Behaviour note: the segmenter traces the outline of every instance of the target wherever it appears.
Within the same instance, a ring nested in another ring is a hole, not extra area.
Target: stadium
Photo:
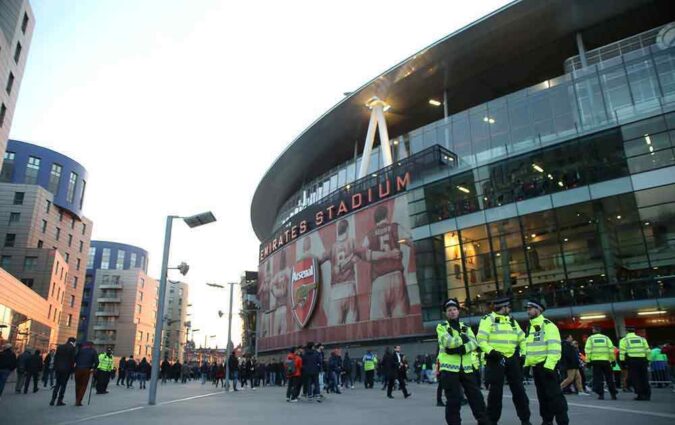
[[[517,320],[525,319],[522,307],[527,298],[546,302],[546,315],[570,333],[588,333],[592,324],[602,326],[611,337],[623,336],[626,326],[635,326],[650,339],[663,340],[675,323],[675,36],[671,1],[629,0],[515,1],[421,50],[349,94],[292,141],[260,180],[251,204],[251,224],[260,242],[257,297],[262,305],[258,321],[258,352],[272,354],[293,345],[311,341],[361,348],[429,340],[442,317],[440,305],[449,295],[461,301],[465,318],[475,324],[490,308],[490,300],[503,294],[512,296]]]

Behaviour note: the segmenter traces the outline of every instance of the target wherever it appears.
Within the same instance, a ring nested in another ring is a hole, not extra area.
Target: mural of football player
[[[355,248],[354,237],[350,235],[350,227],[348,219],[338,221],[336,228],[336,242],[331,246],[330,253],[326,253],[318,262],[322,263],[330,260],[331,266],[331,287],[328,311],[328,326],[358,322],[356,278],[356,263],[359,259]]]
[[[287,266],[286,253],[283,249],[279,254],[279,271],[275,274],[270,283],[271,286],[270,291],[271,295],[270,302],[270,306],[273,311],[272,335],[279,335],[287,333],[287,314],[288,290],[290,283],[290,279],[291,269]]]
[[[402,243],[411,246],[412,242],[404,235],[398,223],[390,222],[388,215],[388,208],[384,205],[379,205],[374,212],[374,228],[368,232],[363,242],[364,256],[366,261],[370,262],[372,283],[370,316],[370,320],[404,316],[409,313],[410,305],[404,274],[403,256],[401,249]]]

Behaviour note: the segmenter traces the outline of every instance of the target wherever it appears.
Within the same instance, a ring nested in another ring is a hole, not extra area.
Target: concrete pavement
[[[412,398],[404,400],[401,393],[395,394],[396,400],[388,400],[380,389],[366,390],[359,386],[354,390],[345,390],[342,395],[330,394],[323,403],[310,402],[286,403],[284,389],[277,387],[226,393],[210,384],[202,385],[197,382],[181,384],[172,383],[160,386],[157,406],[147,406],[147,390],[129,389],[112,385],[108,395],[92,395],[91,406],[73,407],[74,384],[71,380],[65,400],[68,406],[51,408],[48,404],[51,391],[42,389],[36,394],[15,394],[7,387],[0,403],[0,425],[20,424],[25,425],[41,424],[60,425],[83,424],[110,425],[123,423],[127,425],[142,424],[194,424],[227,422],[236,425],[243,424],[298,423],[305,422],[310,418],[313,425],[332,424],[369,424],[408,425],[412,423],[444,424],[443,408],[435,407],[435,387],[427,384],[411,384]],[[675,394],[669,389],[654,389],[653,400],[649,402],[632,401],[633,394],[620,393],[618,401],[599,401],[594,397],[568,396],[571,424],[580,425],[615,425],[640,423],[646,425],[669,425],[675,423]],[[512,403],[507,398],[504,402],[504,409],[500,425],[519,425]],[[532,424],[541,423],[533,386],[527,386],[531,400]],[[468,424],[475,423],[467,406],[461,410],[463,419]],[[509,394],[505,388],[505,397]]]

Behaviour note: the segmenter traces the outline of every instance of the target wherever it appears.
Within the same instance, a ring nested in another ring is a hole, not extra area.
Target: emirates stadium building
[[[451,34],[401,62],[348,95],[298,136],[271,166],[258,185],[251,206],[251,223],[260,243],[258,289],[258,351],[269,354],[308,341],[363,347],[429,339],[442,315],[440,304],[449,296],[460,299],[466,319],[476,324],[496,296],[511,295],[517,319],[524,319],[522,304],[531,297],[547,303],[546,315],[568,332],[583,332],[593,324],[603,326],[610,335],[621,336],[627,325],[638,327],[651,340],[663,340],[675,322],[675,28],[672,2],[666,0],[532,0],[516,1]]]

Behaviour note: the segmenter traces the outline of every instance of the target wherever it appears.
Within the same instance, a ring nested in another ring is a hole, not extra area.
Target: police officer
[[[647,368],[648,364],[648,357],[650,352],[648,343],[646,339],[640,336],[635,334],[635,327],[626,327],[627,333],[625,337],[620,340],[619,347],[619,357],[624,367],[628,369],[629,376],[635,389],[637,396],[634,400],[646,401],[650,400],[651,394],[651,389],[649,385],[649,380]]]
[[[601,328],[598,326],[593,326],[592,330],[593,334],[587,339],[584,350],[588,361],[591,365],[593,370],[593,389],[598,395],[598,399],[604,400],[604,385],[603,380],[606,381],[612,400],[617,400],[617,391],[610,362],[615,362],[614,347],[610,339],[601,333]]]
[[[371,352],[369,349],[363,358],[363,367],[365,374],[365,379],[364,381],[366,389],[372,389],[374,384],[374,376],[378,361],[376,355]]]
[[[493,301],[494,312],[485,316],[481,319],[477,336],[477,340],[481,350],[485,353],[486,363],[486,381],[489,386],[487,409],[490,420],[496,424],[501,417],[504,380],[507,377],[517,414],[523,425],[531,425],[530,418],[529,400],[524,389],[523,378],[520,356],[525,354],[525,335],[517,322],[510,316],[511,308],[511,298],[503,298]]]
[[[438,356],[441,384],[446,396],[445,418],[448,425],[457,425],[461,424],[460,412],[463,389],[473,414],[479,425],[490,425],[491,421],[487,418],[485,403],[474,376],[474,370],[472,352],[476,350],[478,345],[472,330],[459,320],[459,301],[455,298],[449,298],[443,305],[446,314],[447,320],[438,324],[436,329],[439,348]]]
[[[112,349],[108,348],[105,353],[99,354],[98,359],[98,364],[96,374],[96,394],[104,394],[108,393],[107,388],[113,367],[113,362]]]
[[[540,408],[540,414],[543,420],[542,425],[552,425],[554,417],[558,425],[569,425],[567,402],[559,385],[559,380],[556,370],[556,366],[561,357],[561,343],[559,331],[556,325],[545,318],[542,314],[545,308],[542,302],[530,301],[527,304],[527,311],[530,321],[526,339],[526,352],[525,367],[531,365]]]

